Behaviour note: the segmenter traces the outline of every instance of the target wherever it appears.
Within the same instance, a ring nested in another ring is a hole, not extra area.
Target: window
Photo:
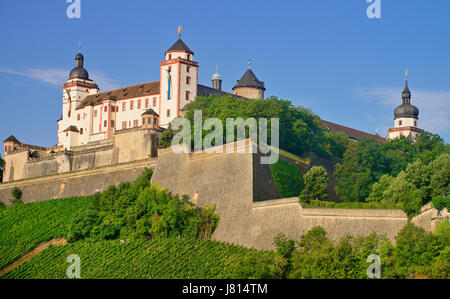
[[[122,123],[122,129],[126,129],[127,127],[127,123],[128,122],[124,121]]]
[[[115,124],[114,120],[111,120],[111,127],[114,128]]]
[[[149,104],[149,99],[145,99],[145,108],[148,108]]]
[[[186,91],[186,100],[189,101],[190,99],[190,92],[188,91]]]
[[[400,127],[402,125],[402,121],[400,119],[399,123]]]
[[[417,127],[417,121],[414,121],[414,126]]]
[[[169,61],[170,60],[172,59],[172,55],[170,53],[168,56]]]
[[[107,127],[107,120],[105,120],[104,123],[104,127]]]
[[[77,114],[77,119],[79,122],[80,118],[80,114]]]
[[[157,123],[157,118],[153,118],[153,122],[155,126]]]
[[[97,110],[94,110],[94,117],[97,117]]]
[[[190,54],[187,54],[187,60],[191,60],[191,58]]]
[[[80,135],[83,135],[83,128],[80,128]]]
[[[133,110],[134,108],[134,101],[131,101],[130,104],[130,110]]]
[[[186,66],[188,67],[186,69],[189,74],[190,71],[190,66]]]
[[[68,137],[68,132],[66,132],[66,137]]]
[[[5,146],[5,150],[3,151],[7,152],[8,150],[7,151],[7,146]]]
[[[138,120],[134,120],[133,122],[133,126],[136,127],[138,127]]]
[[[138,100],[137,109],[141,109],[141,100]]]
[[[189,85],[190,84],[190,80],[191,78],[190,77],[186,77],[186,84]]]
[[[104,108],[104,112],[107,112],[108,111],[108,107],[106,105]]]
[[[126,111],[126,102],[123,102],[122,105],[122,111]]]
[[[153,98],[153,107],[156,107],[156,100],[157,102],[156,98]]]
[[[167,117],[170,117],[170,109],[168,109],[167,112]]]

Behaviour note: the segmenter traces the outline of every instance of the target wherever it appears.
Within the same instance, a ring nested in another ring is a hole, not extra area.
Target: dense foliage
[[[3,178],[3,174],[5,163],[5,162],[1,156],[0,154],[0,183],[1,183]]]
[[[443,139],[434,134],[423,132],[414,143],[410,138],[403,137],[383,143],[378,143],[370,139],[363,139],[357,142],[350,142],[343,156],[343,164],[338,164],[334,173],[337,181],[336,191],[342,201],[400,203],[405,211],[410,215],[416,214],[422,205],[428,202],[435,196],[442,196],[449,193],[450,162],[449,158],[450,146],[444,143]]]
[[[192,238],[168,237],[170,238],[159,238],[149,241],[138,239],[122,243],[118,240],[98,241],[93,242],[84,240],[69,244],[63,247],[51,247],[18,268],[6,274],[1,278],[67,279],[66,271],[69,265],[66,260],[69,255],[76,253],[80,257],[81,265],[81,279],[128,279],[132,278],[139,279],[170,279],[174,278],[183,279],[215,279],[227,278],[231,276],[230,261],[236,257],[251,254],[262,255],[264,252],[215,241]]]
[[[92,196],[78,197],[44,201],[28,204],[24,204],[20,202],[6,209],[0,211],[0,270],[30,251],[39,244],[50,240],[56,238],[64,237],[67,232],[67,228],[70,220],[76,213],[84,211],[88,208],[92,199]]]
[[[215,206],[198,208],[190,202],[186,195],[181,198],[177,195],[172,195],[165,189],[156,184],[149,185],[152,173],[152,169],[147,169],[134,183],[123,183],[118,186],[111,186],[103,193],[95,195],[91,206],[87,211],[83,211],[73,219],[68,231],[68,240],[73,241],[85,238],[89,238],[97,240],[104,240],[120,238],[135,238],[139,237],[150,239],[159,237],[180,236],[194,236],[209,238],[217,225],[219,220],[218,214],[214,214]]]
[[[11,191],[12,198],[16,201],[20,200],[22,197],[22,192],[18,187],[14,187]]]
[[[300,199],[304,201],[315,200],[323,200],[327,198],[328,174],[323,166],[314,166],[304,175],[305,188],[300,197]]]
[[[298,241],[290,240],[283,235],[278,235],[274,242],[277,248],[276,252],[259,255],[252,253],[246,256],[235,257],[232,265],[233,277],[246,278],[291,278],[295,279],[354,278],[362,279],[367,278],[367,270],[371,262],[366,261],[369,255],[376,254],[380,256],[381,266],[381,278],[449,278],[450,270],[450,233],[448,221],[440,223],[435,234],[431,234],[411,223],[407,224],[397,235],[395,246],[385,237],[373,233],[364,237],[352,237],[348,235],[336,241],[328,239],[324,230],[320,227],[313,228]]]
[[[349,209],[401,209],[402,205],[397,203],[377,202],[338,202],[340,203],[328,201],[314,200],[310,200],[306,201],[301,199],[301,204],[303,208],[326,208]]]
[[[222,122],[223,130],[223,144],[226,140],[226,119],[231,118],[235,119],[240,118],[244,119],[253,118],[257,119],[264,118],[268,119],[268,142],[270,145],[270,131],[272,118],[279,118],[280,148],[292,153],[301,155],[303,153],[311,150],[321,153],[327,153],[323,146],[324,138],[324,130],[321,123],[320,118],[309,110],[300,106],[293,106],[291,102],[287,100],[283,100],[273,97],[266,99],[260,99],[250,100],[229,95],[223,96],[200,96],[193,102],[188,105],[188,110],[185,117],[190,121],[192,132],[191,136],[193,141],[194,110],[201,110],[203,120],[210,118],[217,118]],[[212,130],[204,130],[203,137],[207,136]],[[248,138],[248,129],[247,127],[245,137]]]
[[[292,163],[286,161],[282,159],[278,159],[276,163],[270,165],[270,169],[276,186],[283,198],[294,197],[298,196],[302,191],[304,187],[303,179],[302,175],[298,166]]]

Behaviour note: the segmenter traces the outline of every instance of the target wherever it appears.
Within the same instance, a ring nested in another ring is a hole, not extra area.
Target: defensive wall
[[[64,197],[87,195],[104,190],[110,185],[134,181],[146,167],[155,169],[151,182],[157,182],[175,194],[187,194],[197,206],[216,205],[216,212],[220,214],[220,222],[212,237],[217,240],[263,249],[273,249],[273,238],[281,232],[292,238],[297,239],[315,226],[321,226],[326,230],[328,237],[335,239],[348,234],[355,236],[369,234],[373,232],[384,234],[392,241],[408,220],[407,216],[400,210],[336,209],[314,208],[303,208],[297,198],[276,199],[281,197],[275,185],[268,165],[261,164],[261,153],[248,153],[248,144],[236,143],[233,151],[220,153],[208,152],[184,153],[176,154],[170,149],[159,150],[158,157],[114,165],[47,176],[0,184],[0,201],[9,206],[12,188],[17,187],[22,190],[24,203]],[[440,213],[429,204],[422,208],[422,213],[414,218],[413,222],[429,231],[433,231],[438,219],[450,217],[446,209]],[[237,148],[244,149],[247,153],[238,153]]]
[[[4,172],[3,178],[5,182],[69,172],[119,164],[148,158],[157,156],[157,146],[159,142],[159,133],[155,130],[138,127],[136,128],[116,131],[113,138],[99,141],[89,142],[87,145],[75,146],[70,150],[49,151],[44,148],[38,150],[24,145],[17,150],[5,155],[5,160],[6,166]]]

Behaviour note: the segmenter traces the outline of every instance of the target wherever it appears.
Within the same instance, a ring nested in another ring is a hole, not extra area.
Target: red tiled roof
[[[137,97],[150,95],[159,94],[160,90],[160,81],[155,81],[153,82],[143,83],[130,86],[123,87],[116,89],[87,96],[82,102],[78,108],[91,105],[96,105],[101,103],[105,100],[112,100],[116,101],[124,99],[133,98]]]
[[[353,139],[358,140],[365,137],[368,138],[373,138],[377,140],[379,142],[384,142],[387,140],[386,139],[378,135],[365,132],[355,129],[344,126],[334,123],[328,121],[322,120],[322,122],[324,126],[328,131],[337,132],[344,132],[349,138]]]

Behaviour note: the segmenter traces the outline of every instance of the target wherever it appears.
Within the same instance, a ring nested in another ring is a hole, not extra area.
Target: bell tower
[[[180,25],[178,31],[178,39],[165,53],[165,60],[160,62],[160,94],[159,121],[161,127],[167,127],[172,120],[180,115],[180,110],[189,103],[195,100],[197,93],[198,71],[198,63],[193,60],[194,56],[194,52],[185,44],[181,38],[182,30]]]

